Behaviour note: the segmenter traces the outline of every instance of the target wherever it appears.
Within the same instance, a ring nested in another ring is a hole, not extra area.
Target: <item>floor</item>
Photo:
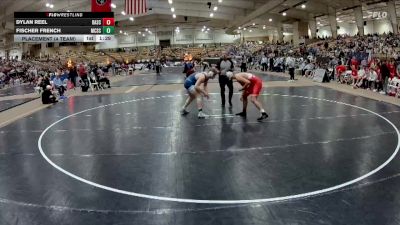
[[[35,99],[37,98],[25,98],[23,99],[18,99],[8,100],[0,101],[0,112],[2,112],[6,110],[8,110],[12,108],[26,103]]]
[[[242,109],[239,95],[234,95],[234,108],[221,108],[219,94],[215,88],[203,111],[211,116],[203,120],[197,119],[195,107],[190,108],[191,113],[185,117],[179,116],[179,110],[185,100],[185,93],[182,89],[175,91],[126,92],[122,94],[87,96],[72,96],[65,102],[43,109],[0,129],[0,224],[36,224],[40,225],[69,224],[213,224],[217,225],[270,224],[363,224],[367,225],[386,224],[400,224],[400,174],[399,147],[400,107],[386,103],[348,94],[324,87],[313,86],[309,87],[268,87],[260,98],[271,118],[262,123],[257,122],[258,112],[250,104],[247,120],[233,116]]]

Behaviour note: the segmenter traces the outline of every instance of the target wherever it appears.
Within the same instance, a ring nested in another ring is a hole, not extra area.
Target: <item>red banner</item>
[[[111,12],[111,0],[92,0],[92,12]]]

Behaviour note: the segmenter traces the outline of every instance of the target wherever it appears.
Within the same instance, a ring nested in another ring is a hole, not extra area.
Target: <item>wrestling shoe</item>
[[[261,117],[258,118],[257,121],[262,121],[267,118],[268,118],[268,114],[264,112],[263,112],[261,116]]]
[[[181,115],[185,116],[186,115],[190,113],[184,109],[181,110]]]
[[[198,113],[198,118],[201,119],[203,119],[207,117],[208,115],[204,113],[201,111]]]
[[[239,116],[245,118],[247,117],[247,113],[245,112],[239,112],[241,113],[237,113],[236,116]]]

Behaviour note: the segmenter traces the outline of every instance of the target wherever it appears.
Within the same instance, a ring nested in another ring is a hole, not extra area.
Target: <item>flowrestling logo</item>
[[[388,13],[386,12],[372,12],[372,18],[375,19],[383,19],[388,17]]]

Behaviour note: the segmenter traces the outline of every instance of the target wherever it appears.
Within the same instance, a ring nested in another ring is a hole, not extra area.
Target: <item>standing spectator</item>
[[[78,76],[76,67],[72,67],[74,68],[71,68],[68,75],[68,79],[70,80],[74,87],[76,87],[76,79]]]
[[[390,79],[393,79],[396,75],[396,68],[394,59],[392,58],[388,64],[387,65],[390,72]]]
[[[160,59],[157,59],[155,63],[156,73],[158,75],[160,75],[161,69],[161,63]]]
[[[268,69],[268,59],[265,54],[263,54],[261,60],[262,71],[267,71]]]
[[[225,107],[225,86],[228,86],[229,92],[229,103],[230,107],[232,107],[233,87],[233,81],[227,77],[227,72],[229,71],[233,72],[234,66],[232,60],[227,58],[227,55],[224,55],[222,60],[218,63],[217,68],[220,72],[219,79],[219,83],[221,91],[221,95],[222,107]]]
[[[293,58],[290,56],[289,55],[286,59],[286,64],[289,71],[289,73],[290,77],[289,82],[293,82],[294,80],[295,66],[295,62],[294,58]]]
[[[387,61],[385,59],[382,64],[380,68],[381,75],[382,79],[382,91],[379,93],[384,94],[388,93],[387,92],[388,78],[389,80],[390,75],[390,71],[387,65]]]
[[[272,54],[271,53],[269,60],[269,67],[270,71],[273,71],[274,63],[274,58]]]
[[[245,56],[242,56],[241,68],[241,72],[247,72],[247,60]]]
[[[249,56],[247,60],[249,67],[250,70],[252,70],[253,66],[254,61],[253,63],[253,57],[251,56]]]

